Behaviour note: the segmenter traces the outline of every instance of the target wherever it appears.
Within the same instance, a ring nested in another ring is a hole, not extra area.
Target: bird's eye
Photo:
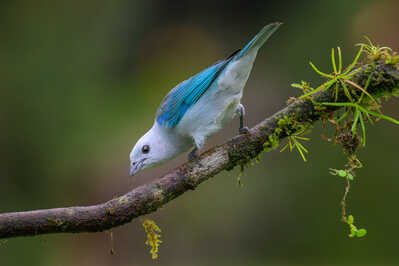
[[[149,152],[150,150],[150,149],[149,145],[144,145],[142,148],[142,152],[145,154]]]

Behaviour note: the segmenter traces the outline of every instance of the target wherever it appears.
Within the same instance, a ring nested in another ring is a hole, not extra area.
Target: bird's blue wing
[[[243,49],[238,50],[226,59],[215,64],[176,86],[175,88],[170,91],[161,104],[156,115],[156,121],[162,126],[169,128],[175,127],[180,121],[188,109],[196,103],[207,90],[213,82],[223,70],[230,61],[237,60],[249,53],[254,49],[259,49],[267,40],[279,27],[282,23],[273,23],[266,25]]]
[[[180,121],[188,109],[195,104],[206,91],[230,61],[231,61],[231,55],[228,59],[218,62],[189,79],[182,82],[169,92],[162,102],[156,115],[156,121],[162,126],[169,128],[175,127]]]

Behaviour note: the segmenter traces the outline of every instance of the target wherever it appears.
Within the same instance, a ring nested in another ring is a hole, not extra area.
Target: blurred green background
[[[103,0],[67,1],[21,0],[0,2],[0,73],[1,81],[0,130],[0,166],[2,170],[0,190],[0,212],[94,204],[108,200],[157,177],[184,161],[185,155],[161,167],[144,171],[134,178],[128,176],[129,152],[139,137],[151,127],[156,109],[166,93],[178,83],[241,47],[268,22],[281,21],[285,23],[260,52],[247,85],[243,100],[247,108],[249,127],[283,107],[288,97],[298,95],[299,91],[288,85],[305,79],[315,84],[322,82],[308,65],[310,59],[323,70],[331,72],[329,54],[332,47],[339,46],[343,49],[344,61],[348,64],[357,50],[354,44],[364,41],[362,36],[366,35],[376,42],[399,50],[399,4],[396,0],[274,1],[151,1]],[[360,158],[366,167],[360,169],[349,197],[349,211],[355,215],[358,226],[368,228],[368,237],[361,239],[347,239],[347,226],[340,222],[340,202],[344,189],[343,180],[328,174],[328,168],[341,168],[346,160],[340,149],[322,140],[319,122],[311,134],[309,161],[305,164],[296,153],[274,151],[263,155],[261,163],[249,168],[242,180],[244,188],[237,187],[238,169],[220,174],[202,185],[196,190],[185,194],[150,216],[163,230],[159,260],[152,262],[139,219],[114,230],[116,256],[109,255],[110,243],[108,233],[84,234],[68,234],[12,239],[0,246],[0,266],[43,265],[221,265],[399,265],[399,255],[397,246],[399,217],[397,210],[399,185],[397,155],[399,128],[382,120],[374,127],[368,127],[368,146],[360,151]],[[225,141],[237,133],[238,121],[234,121],[207,143],[207,147]],[[383,105],[385,113],[399,119],[398,99],[394,99]]]

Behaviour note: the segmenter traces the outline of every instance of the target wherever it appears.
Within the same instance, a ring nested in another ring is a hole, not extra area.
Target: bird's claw
[[[190,162],[193,161],[199,157],[199,154],[198,149],[195,149],[191,151],[188,155],[188,159]]]
[[[249,128],[245,126],[246,127],[243,127],[239,128],[239,134],[248,134],[249,132]]]

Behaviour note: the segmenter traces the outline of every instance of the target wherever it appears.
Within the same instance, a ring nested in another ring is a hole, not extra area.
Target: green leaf
[[[341,73],[342,71],[342,55],[340,47],[337,47],[338,53],[339,62],[339,66],[338,73]]]
[[[344,81],[343,82],[340,78],[339,81],[343,88],[345,94],[350,101],[351,102],[353,102],[353,99],[347,86]]]
[[[292,138],[291,137],[288,138],[289,142],[289,149],[291,153],[293,149]]]
[[[359,58],[363,51],[363,46],[361,46],[360,49],[351,65],[348,67],[344,73],[344,74],[348,74],[355,66]]]
[[[288,143],[279,151],[282,152],[289,146],[289,143]]]
[[[335,121],[338,123],[343,119],[349,114],[349,110],[347,111],[340,117]]]
[[[367,234],[367,230],[365,229],[360,229],[356,232],[356,236],[360,238],[365,236]]]
[[[354,217],[351,215],[349,215],[347,219],[348,224],[350,224],[350,225],[354,223]]]
[[[354,180],[354,177],[351,173],[347,172],[347,178],[352,181]]]
[[[331,78],[331,79],[335,77],[332,75],[327,74],[322,72],[310,61],[309,63],[311,66],[315,71],[316,72],[320,75],[327,78]]]
[[[399,121],[396,120],[388,116],[381,114],[378,113],[370,110],[368,110],[360,106],[359,107],[362,111],[374,116],[380,118],[387,120],[395,124],[399,125]]]
[[[295,145],[303,160],[305,163],[307,161],[305,156],[301,148],[300,147],[299,145],[298,147],[298,142],[295,142],[294,146]]]
[[[359,112],[360,115],[359,115],[361,127],[362,129],[363,145],[365,148],[366,144],[366,131],[364,121],[361,113]]]
[[[309,141],[310,139],[311,138],[299,136],[295,136],[295,138],[306,141]]]
[[[308,151],[300,142],[296,140],[296,143],[298,147],[302,149],[305,153],[308,153]]]
[[[335,74],[336,74],[338,73],[336,65],[335,56],[335,52],[334,48],[332,48],[331,57],[333,68]]]
[[[332,106],[336,106],[341,107],[339,106],[348,107],[357,107],[358,105],[351,103],[347,102],[343,103],[331,102],[323,102],[319,104],[323,105]]]
[[[299,99],[301,99],[308,96],[312,95],[318,92],[323,90],[324,89],[326,90],[330,88],[337,80],[338,79],[334,78],[324,83],[315,89],[305,94],[300,96]]]
[[[296,83],[292,83],[291,86],[295,88],[303,89],[303,86],[300,84]]]
[[[356,135],[357,125],[358,120],[360,115],[360,110],[359,112],[358,108],[356,108],[355,116],[352,126],[351,130],[353,134],[353,138]]]
[[[350,73],[345,75],[344,74],[344,78],[349,80],[356,74],[362,70],[362,68],[359,68],[354,70]]]
[[[344,170],[338,170],[338,172],[337,172],[340,177],[346,177],[347,176],[347,172]]]
[[[364,88],[365,91],[367,91],[369,84],[370,84],[373,73],[372,72],[369,76]],[[364,93],[362,93],[358,101],[358,103],[362,103],[361,102],[364,96]]]

